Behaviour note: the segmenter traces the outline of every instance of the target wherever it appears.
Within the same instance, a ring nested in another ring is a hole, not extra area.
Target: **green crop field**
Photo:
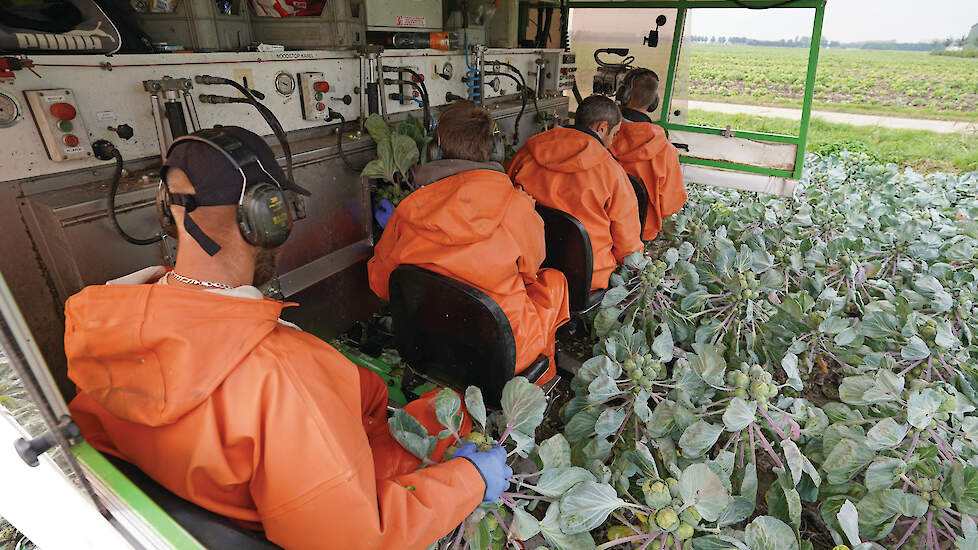
[[[821,54],[815,92],[815,108],[847,112],[862,112],[914,117],[959,120],[978,120],[978,59],[936,56],[918,52],[824,49]],[[691,99],[771,105],[802,105],[808,59],[808,49],[791,48],[692,45],[691,49],[690,82]]]

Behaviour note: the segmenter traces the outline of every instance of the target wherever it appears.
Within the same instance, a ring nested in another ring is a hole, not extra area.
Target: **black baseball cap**
[[[172,203],[186,207],[187,215],[184,220],[184,228],[212,256],[218,253],[221,247],[203,232],[189,214],[199,206],[217,206],[238,204],[244,191],[242,175],[248,180],[267,180],[271,178],[282,189],[309,196],[310,192],[289,179],[276,160],[274,154],[263,138],[248,130],[237,126],[221,126],[210,129],[201,130],[177,140],[171,146],[161,170],[161,176],[164,182],[169,168],[179,168],[186,174],[195,191],[193,195],[171,194]],[[249,159],[256,158],[257,163],[237,161],[232,159]]]

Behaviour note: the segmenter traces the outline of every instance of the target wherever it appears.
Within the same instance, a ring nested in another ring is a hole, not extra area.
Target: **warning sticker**
[[[52,103],[65,102],[65,95],[45,95],[44,98],[46,102]]]
[[[426,17],[408,16],[396,16],[396,26],[401,27],[426,27]]]
[[[66,147],[65,149],[65,153],[68,154],[72,154],[79,153],[83,152],[83,148],[79,146],[75,146],[77,147]]]
[[[97,113],[96,116],[99,121],[109,121],[116,120],[116,114],[112,111],[103,111]]]

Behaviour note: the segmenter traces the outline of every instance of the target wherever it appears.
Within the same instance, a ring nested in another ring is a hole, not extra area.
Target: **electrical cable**
[[[545,20],[539,40],[536,47],[542,48],[546,48],[549,42],[550,35],[550,31],[552,24],[554,8],[550,7],[546,9],[546,13]]]
[[[331,110],[331,117],[335,118],[339,118],[340,122],[339,128],[337,130],[337,147],[339,156],[344,164],[350,171],[358,173],[362,172],[362,169],[356,169],[346,156],[342,148],[343,132],[346,124],[346,120],[341,113]]]
[[[118,222],[116,211],[116,198],[123,168],[123,158],[117,149],[113,148],[112,155],[116,162],[115,169],[109,189],[109,200],[108,211],[109,217],[115,229],[123,239],[132,244],[141,246],[153,244],[162,240],[163,236],[162,232],[151,238],[141,239],[132,236],[125,231]]]
[[[521,108],[514,123],[513,142],[514,147],[519,141],[519,126],[527,105],[526,88],[524,84],[514,75],[510,73],[498,71],[486,71],[486,75],[491,76],[502,76],[510,78],[514,81],[521,96]]]
[[[539,116],[540,112],[537,102],[537,95],[535,90],[528,87],[524,76],[519,68],[507,62],[497,61],[493,61],[492,64],[507,67],[518,75],[522,83],[524,94],[531,94],[532,99],[536,116]]]
[[[424,79],[419,73],[409,68],[404,67],[400,67],[396,69],[405,72],[413,76],[417,84],[422,97],[424,110],[424,123],[425,131],[427,132],[431,131],[432,127],[431,105],[429,96]]]

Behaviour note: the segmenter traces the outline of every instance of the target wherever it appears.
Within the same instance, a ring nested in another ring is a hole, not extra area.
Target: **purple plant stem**
[[[943,510],[946,512],[949,512],[954,515],[960,517],[961,517],[961,514],[955,510],[951,508],[947,508]]]
[[[904,534],[894,547],[892,550],[899,550],[912,535],[914,531],[920,523],[921,521],[920,519],[916,519],[912,521],[911,526],[907,528]]]
[[[778,467],[783,468],[785,467],[771,445],[766,438],[757,427],[752,424],[752,429],[757,431],[757,436],[762,446],[772,458],[774,460]]]
[[[915,449],[919,439],[920,433],[918,429],[914,434],[913,438],[911,442],[910,448],[907,453],[904,460],[906,462],[912,455]]]
[[[506,535],[507,540],[512,540],[511,531],[515,524],[516,519],[514,514],[513,521],[513,525],[507,527],[502,517],[497,510],[492,510],[492,514],[494,515],[497,520],[498,525],[503,528]]]
[[[458,550],[461,546],[461,542],[464,530],[464,526],[460,526],[457,531],[453,546]]]
[[[953,533],[957,530],[949,524],[944,518],[938,515],[937,517],[938,521],[940,521],[947,530],[949,533]]]
[[[604,549],[634,541],[647,539],[650,535],[644,534],[640,535],[636,535],[623,538],[619,538],[609,542],[609,544],[602,544],[599,548]],[[615,544],[610,544],[612,542]]]
[[[677,550],[682,550],[680,544],[678,540],[674,537],[674,549]]]
[[[936,544],[936,540],[932,540],[935,536],[931,528],[933,515],[933,511],[928,511],[927,516],[925,535],[924,539],[926,539],[928,548],[931,550],[939,550]]]
[[[931,435],[937,445],[939,450],[950,460],[957,460],[963,462],[944,439],[930,428],[927,428],[928,433]]]
[[[927,368],[925,376],[925,378],[928,382],[932,380],[932,358],[929,357],[928,360]]]
[[[514,493],[505,492],[501,495],[508,498],[515,499],[538,500],[547,500],[547,497],[537,496],[533,496]]]
[[[659,546],[659,550],[663,550],[665,548],[665,544],[667,539],[667,536],[664,532],[661,538],[660,544]]]
[[[728,439],[728,440],[721,450],[721,452],[726,450],[734,440],[738,439],[741,433],[741,430],[738,430],[732,437]]]
[[[903,376],[918,365],[924,361],[920,360],[915,362],[908,367],[904,370],[898,373],[898,376]]]
[[[645,543],[640,547],[640,550],[645,550],[654,542],[657,537],[658,539],[658,534],[655,535],[647,539]]]
[[[951,509],[940,509],[941,517],[940,515],[942,521],[946,520],[950,522],[954,525],[960,528],[961,526],[961,522],[953,518],[945,513]]]
[[[750,438],[750,442],[752,458],[751,461],[752,463],[756,464],[756,450],[754,437],[754,433],[753,429],[749,428],[748,430]]]
[[[764,408],[759,406],[758,410],[767,421],[782,440],[788,439],[781,430],[775,423],[768,413],[764,409]]]

